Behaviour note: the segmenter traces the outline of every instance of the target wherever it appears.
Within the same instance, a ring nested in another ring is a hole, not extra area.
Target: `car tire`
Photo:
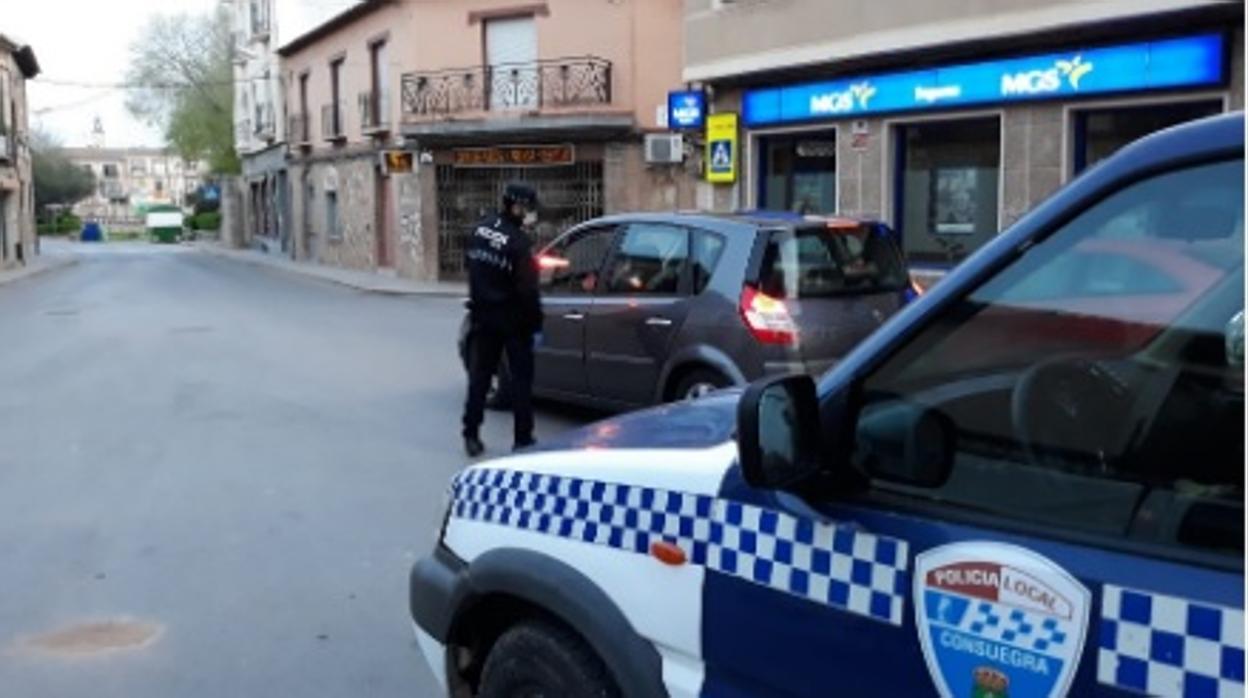
[[[618,698],[620,694],[605,665],[581,639],[566,629],[544,621],[525,621],[505,631],[494,644],[484,663],[477,698],[532,698],[549,697],[570,698]]]
[[[696,399],[712,391],[731,385],[731,381],[722,374],[714,370],[705,368],[697,368],[685,374],[680,378],[671,394],[673,400],[685,400]]]

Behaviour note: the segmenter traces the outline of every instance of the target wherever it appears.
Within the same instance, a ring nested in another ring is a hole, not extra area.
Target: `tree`
[[[31,136],[32,168],[36,208],[41,212],[51,205],[71,206],[92,194],[95,189],[95,178],[88,169],[74,164],[59,150],[59,145],[47,134],[36,132]]]
[[[202,15],[182,14],[153,16],[130,48],[132,58],[126,81],[138,86],[131,94],[127,106],[132,114],[164,130],[169,145],[185,160],[204,160],[214,173],[235,173],[239,171],[239,161],[234,148],[233,115],[234,91],[231,58],[231,39],[229,17],[224,9]]]

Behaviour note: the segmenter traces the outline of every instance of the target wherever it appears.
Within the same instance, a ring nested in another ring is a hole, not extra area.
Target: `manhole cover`
[[[44,634],[28,638],[26,645],[54,654],[83,655],[136,648],[146,645],[159,635],[161,628],[154,624],[131,620],[105,620],[72,625]]]

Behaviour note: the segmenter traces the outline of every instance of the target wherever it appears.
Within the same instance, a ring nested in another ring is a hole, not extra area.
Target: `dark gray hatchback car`
[[[536,347],[535,395],[609,409],[627,409],[675,399],[694,398],[718,388],[744,384],[767,374],[823,372],[896,311],[913,289],[895,234],[885,225],[875,221],[764,215],[723,215],[668,213],[619,215],[592,220],[568,231],[539,253],[545,330]],[[491,406],[506,407],[509,375],[503,364],[490,395]],[[467,361],[471,340],[466,319],[459,339],[461,355]]]

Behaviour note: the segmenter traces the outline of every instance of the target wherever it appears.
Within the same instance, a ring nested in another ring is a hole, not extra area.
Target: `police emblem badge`
[[[1031,551],[1015,546],[989,542],[965,542],[934,548],[916,557],[914,576],[914,609],[923,653],[937,691],[944,698],[1056,698],[1067,694],[1083,649],[1091,595],[1087,589],[1057,564]]]

